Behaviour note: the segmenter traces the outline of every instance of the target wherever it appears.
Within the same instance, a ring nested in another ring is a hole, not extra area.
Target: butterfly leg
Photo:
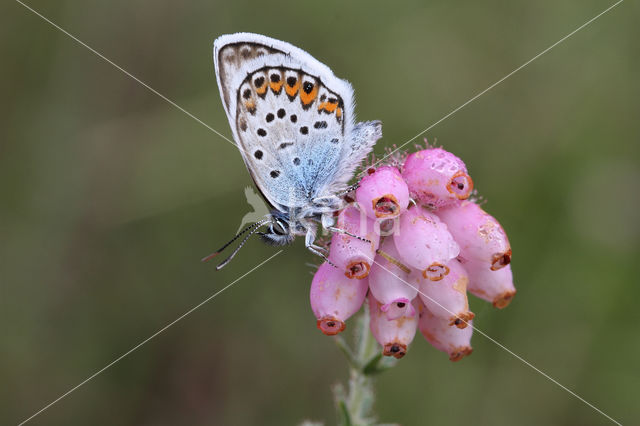
[[[326,251],[326,249],[321,247],[314,244],[313,243],[315,239],[315,229],[308,229],[308,230],[305,236],[305,245],[307,249],[316,255],[320,256],[325,261],[332,266],[338,268],[335,264],[329,260],[327,256],[323,251]]]
[[[334,226],[327,227],[328,231],[344,234],[352,237],[364,242],[371,243],[371,241],[367,239],[354,234],[347,231],[343,229],[334,227]]]
[[[342,191],[336,194],[335,196],[341,198],[346,195],[355,190],[359,187],[359,182],[348,187]]]

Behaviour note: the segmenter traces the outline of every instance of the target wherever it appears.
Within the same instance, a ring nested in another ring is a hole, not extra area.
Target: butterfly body
[[[315,252],[319,249],[313,245],[317,223],[328,224],[334,212],[345,204],[339,194],[346,190],[354,172],[381,136],[381,124],[377,122],[354,123],[353,90],[348,82],[335,77],[329,68],[302,50],[287,43],[257,34],[239,33],[219,37],[214,43],[214,60],[217,80],[226,114],[243,159],[256,185],[272,210],[266,219],[267,231],[261,233],[264,241],[276,245],[289,244],[297,235],[304,235],[308,247]]]

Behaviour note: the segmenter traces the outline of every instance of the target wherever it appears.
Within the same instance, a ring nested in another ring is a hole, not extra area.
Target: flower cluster
[[[339,213],[330,244],[329,260],[319,267],[312,281],[310,294],[311,306],[317,320],[317,326],[325,335],[335,335],[346,329],[345,321],[359,310],[368,297],[371,332],[382,347],[384,355],[400,358],[404,356],[418,329],[435,348],[448,354],[453,362],[471,353],[472,320],[475,315],[469,310],[467,291],[499,308],[505,308],[515,295],[510,265],[511,250],[506,234],[498,221],[469,199],[473,191],[473,182],[463,162],[456,156],[440,148],[428,148],[411,154],[392,165],[370,168],[355,192],[355,200]]]

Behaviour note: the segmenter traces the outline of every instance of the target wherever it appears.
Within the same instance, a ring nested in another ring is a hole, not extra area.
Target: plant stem
[[[364,312],[355,320],[355,349],[354,351],[340,335],[335,338],[337,344],[349,362],[349,377],[347,394],[342,385],[334,386],[334,392],[338,414],[339,424],[345,426],[367,426],[375,424],[375,419],[373,415],[373,404],[375,399],[374,390],[374,375],[395,365],[395,359],[381,356],[380,349],[369,328],[369,313],[368,306],[365,302]]]

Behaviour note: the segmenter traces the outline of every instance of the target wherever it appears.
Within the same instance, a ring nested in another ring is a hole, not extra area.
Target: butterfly
[[[377,121],[355,123],[354,92],[349,82],[336,77],[329,68],[301,49],[290,44],[263,35],[248,33],[222,35],[214,41],[213,52],[216,77],[222,101],[234,138],[253,181],[269,206],[270,214],[241,231],[218,251],[202,260],[208,260],[218,254],[244,234],[248,233],[231,255],[216,268],[220,269],[227,264],[254,233],[258,233],[266,243],[277,246],[289,244],[298,236],[304,236],[306,248],[326,259],[323,248],[314,244],[318,223],[327,229],[341,231],[332,227],[334,213],[345,206],[343,196],[352,188],[348,185],[355,171],[382,135],[381,123]]]

